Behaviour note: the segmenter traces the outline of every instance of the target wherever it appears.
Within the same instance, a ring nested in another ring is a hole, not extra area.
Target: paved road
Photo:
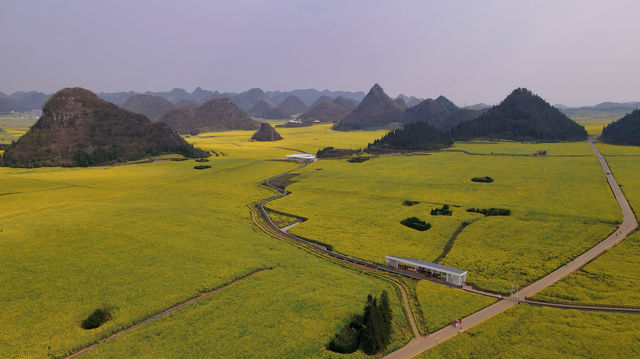
[[[592,136],[588,141],[594,152],[606,176],[607,180],[623,214],[623,222],[614,233],[572,261],[537,281],[520,290],[518,294],[520,298],[529,297],[558,281],[579,269],[589,262],[621,242],[625,238],[638,227],[637,219],[604,158],[592,142],[598,136]],[[458,328],[448,326],[426,337],[414,340],[402,348],[386,356],[387,359],[401,359],[412,358],[441,343],[458,335]],[[494,304],[463,319],[461,327],[465,330],[501,313],[518,304],[514,295]]]

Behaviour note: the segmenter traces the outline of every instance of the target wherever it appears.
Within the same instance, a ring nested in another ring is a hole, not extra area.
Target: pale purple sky
[[[553,103],[584,105],[606,101],[640,101],[640,0],[514,1],[375,1],[371,0],[271,1],[208,1],[66,0],[62,1],[0,0],[0,91],[33,90],[52,92],[67,86],[82,86],[95,91],[162,90],[181,87],[191,91],[196,86],[219,91],[240,91],[255,87],[271,90],[288,90],[299,88],[366,91],[377,81],[392,96],[402,93],[424,97],[446,96],[461,106],[480,102],[497,103],[516,87],[527,87]]]

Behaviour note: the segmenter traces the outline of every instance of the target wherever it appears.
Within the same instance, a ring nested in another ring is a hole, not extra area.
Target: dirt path
[[[289,225],[282,228],[280,229],[284,232],[288,232],[289,229],[303,222],[299,221],[297,221]]]
[[[614,233],[570,262],[567,263],[546,276],[522,289],[518,293],[506,298],[467,317],[462,319],[462,327],[466,330],[483,322],[519,304],[519,298],[529,297],[578,270],[582,267],[619,243],[638,227],[637,219],[604,158],[592,142],[598,136],[592,136],[588,141],[605,174],[610,187],[618,203],[623,214],[623,222]],[[404,347],[386,356],[387,359],[401,359],[412,358],[441,343],[458,335],[458,328],[448,326],[424,338],[415,340]]]
[[[114,333],[105,338],[101,339],[95,343],[71,354],[64,359],[70,359],[75,358],[95,348],[99,345],[107,341],[112,340],[123,334],[127,333],[141,326],[159,319],[177,310],[195,303],[215,293],[241,281],[247,279],[260,273],[272,269],[270,268],[263,268],[243,276],[221,287],[208,292],[203,292],[198,296],[171,307],[161,312]]]

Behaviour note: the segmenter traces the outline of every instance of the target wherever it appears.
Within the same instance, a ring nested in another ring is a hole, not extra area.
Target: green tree
[[[362,333],[361,346],[364,352],[370,355],[372,355],[378,352],[385,346],[384,327],[384,318],[374,298],[371,306],[369,308],[367,319],[365,323],[365,327]]]
[[[388,343],[391,335],[392,329],[392,315],[393,315],[389,300],[388,291],[384,290],[380,298],[380,309],[384,322],[384,330],[383,332],[385,340],[384,345],[385,347]]]

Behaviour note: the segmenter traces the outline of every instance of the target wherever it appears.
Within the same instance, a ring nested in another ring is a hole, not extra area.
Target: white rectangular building
[[[393,268],[398,269],[402,267],[406,267],[410,268],[418,273],[422,273],[441,276],[446,279],[446,283],[454,285],[461,286],[466,282],[467,271],[446,266],[438,264],[415,259],[391,256],[385,256],[386,260],[386,265]]]

